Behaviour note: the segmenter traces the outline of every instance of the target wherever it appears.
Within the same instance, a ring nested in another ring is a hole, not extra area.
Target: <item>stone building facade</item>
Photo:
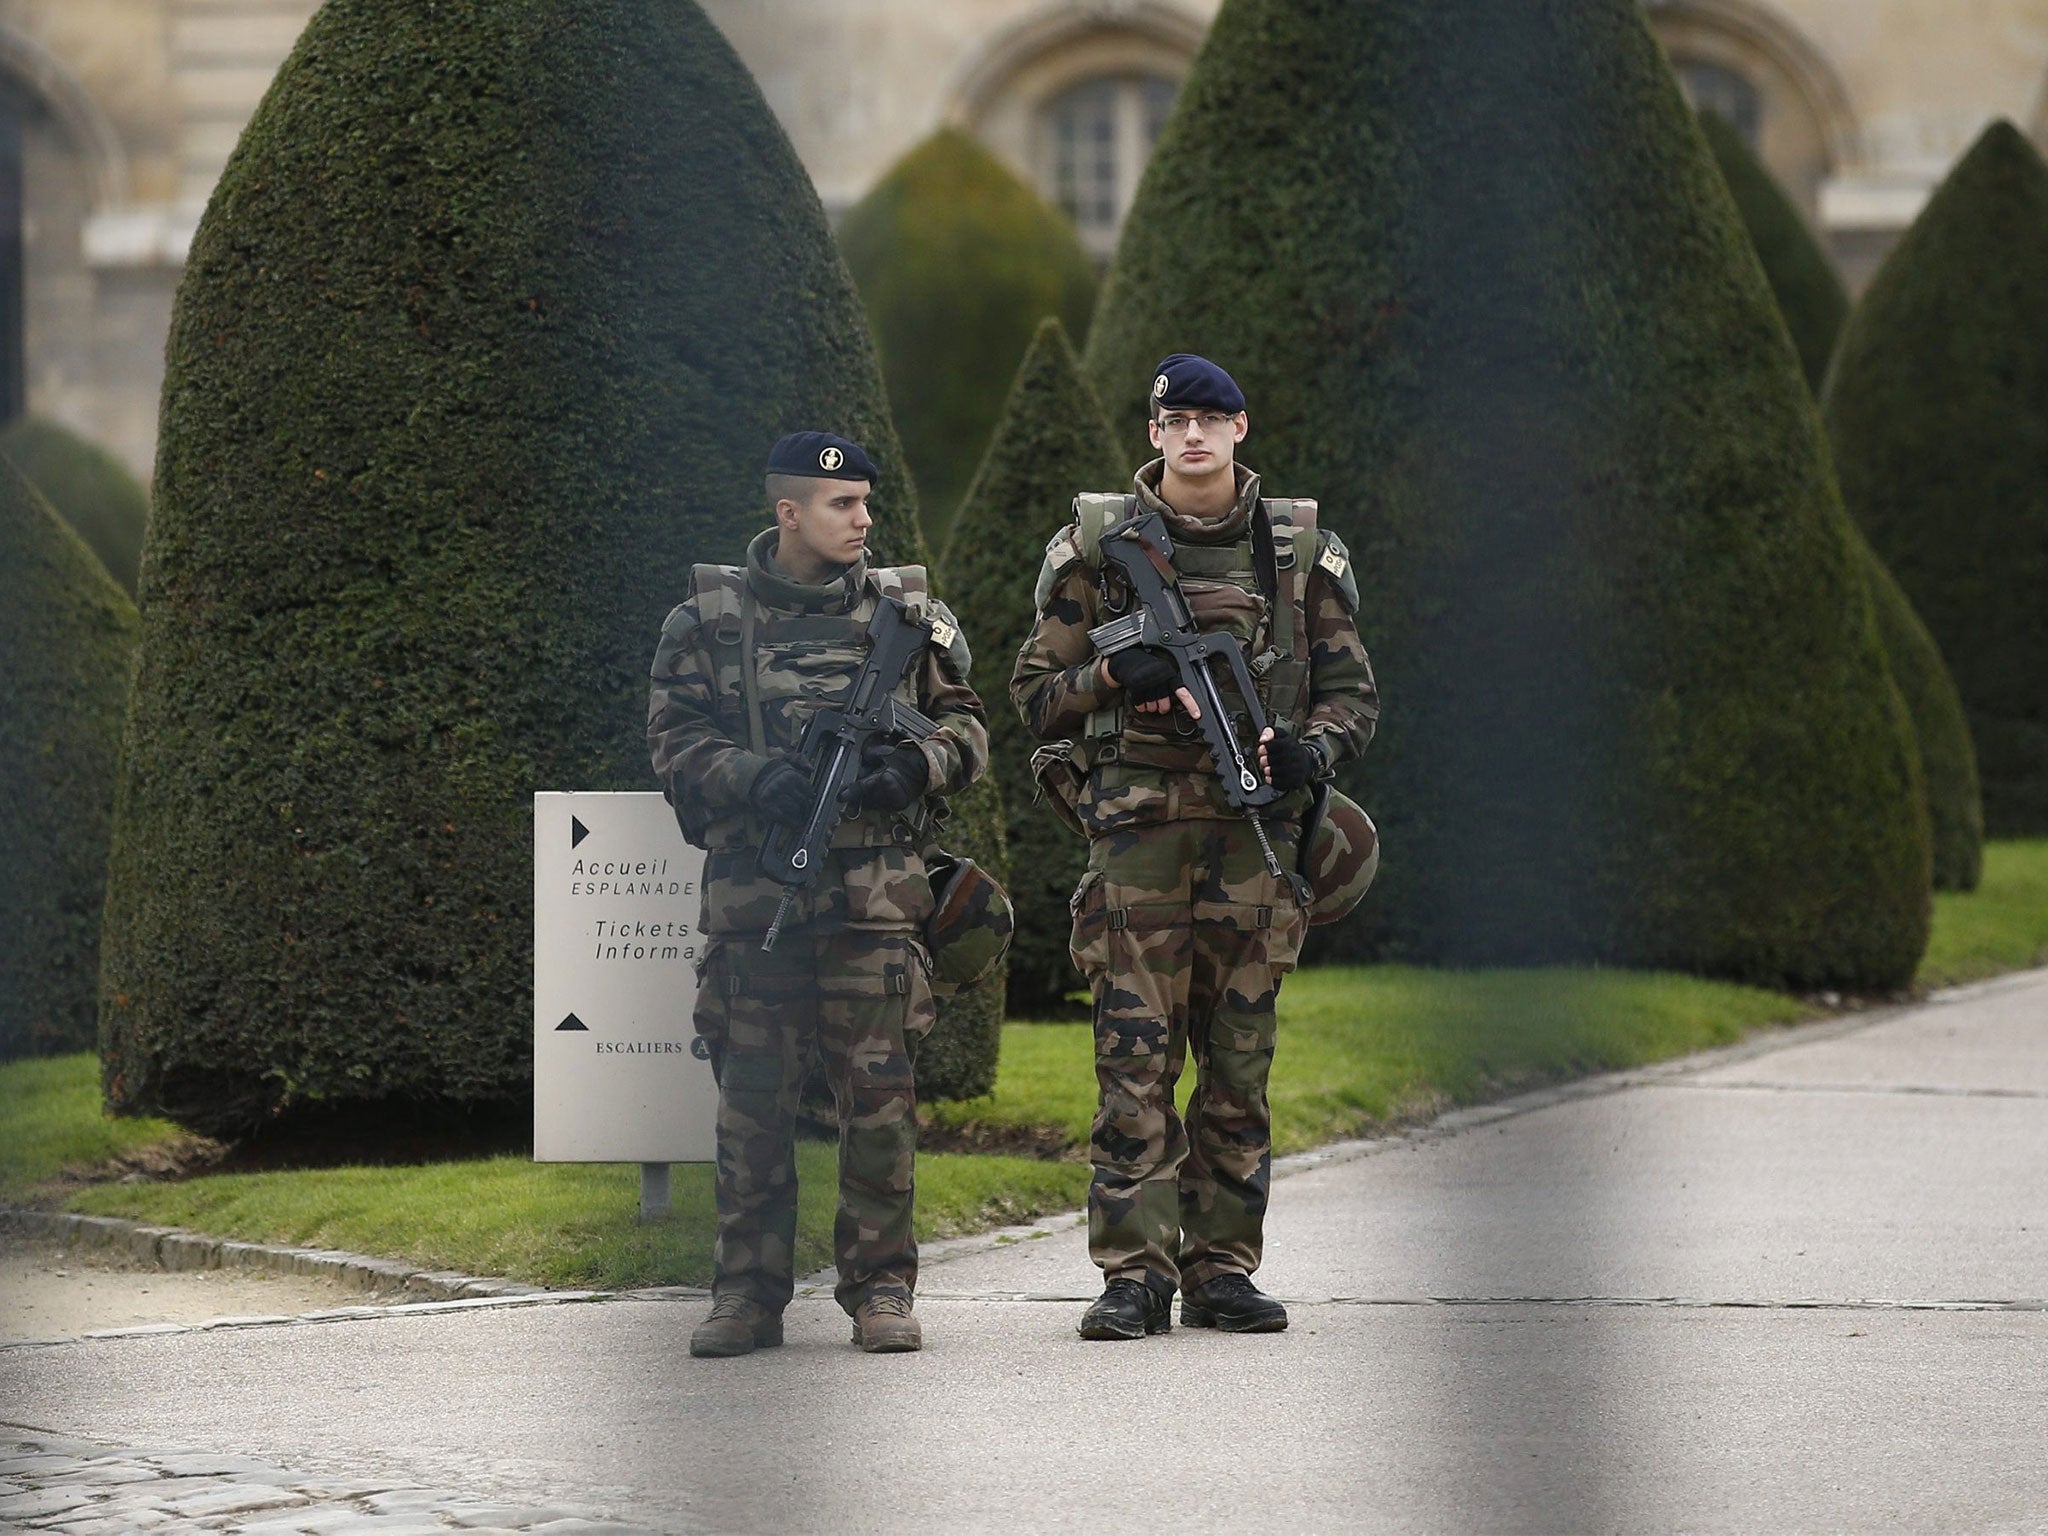
[[[0,417],[27,408],[105,442],[144,475],[152,462],[163,342],[183,252],[221,166],[316,0],[0,0]],[[833,211],[854,203],[894,160],[943,123],[968,128],[1073,215],[1089,247],[1106,257],[1176,88],[1198,48],[1219,0],[701,0],[751,67]],[[1994,116],[2014,119],[2048,146],[2048,0],[1643,0],[1689,91],[1736,121],[1809,214],[1852,285],[1861,283],[1952,162]]]

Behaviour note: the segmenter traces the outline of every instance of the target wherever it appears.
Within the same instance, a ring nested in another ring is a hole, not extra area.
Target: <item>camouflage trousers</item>
[[[1271,1159],[1267,1084],[1276,1036],[1275,1008],[1281,977],[1295,965],[1307,919],[1288,880],[1270,875],[1251,828],[1240,820],[1175,820],[1109,834],[1092,841],[1089,871],[1074,895],[1073,957],[1092,987],[1099,1104],[1091,1135],[1090,1252],[1107,1277],[1146,1280],[1161,1288],[1199,1285],[1224,1272],[1252,1273],[1261,1261]],[[1198,1075],[1184,1118],[1176,1110],[1176,1087],[1190,1052]],[[1293,868],[1294,843],[1276,826],[1273,842],[1284,870]]]
[[[918,1260],[912,1230],[916,1128],[912,1047],[932,1026],[935,1014],[926,961],[908,933],[849,929],[821,934],[785,930],[772,954],[760,953],[758,937],[738,936],[714,941],[701,976],[695,1030],[707,1045],[718,1086],[714,1294],[741,1294],[778,1313],[792,1298],[798,1204],[795,1135],[800,1100],[814,1052],[821,1053],[839,1121],[839,1198],[834,1230],[838,1301],[850,1313],[872,1293],[913,1293]]]

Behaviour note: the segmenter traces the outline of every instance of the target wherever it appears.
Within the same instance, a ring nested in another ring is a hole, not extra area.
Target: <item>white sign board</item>
[[[535,795],[535,1097],[534,1160],[541,1162],[713,1162],[717,1094],[708,1059],[694,1033],[695,965],[704,944],[696,929],[703,854],[685,842],[668,805],[660,793],[541,793]]]

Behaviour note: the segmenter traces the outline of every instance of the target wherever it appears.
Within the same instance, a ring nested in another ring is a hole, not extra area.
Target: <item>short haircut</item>
[[[765,476],[766,493],[771,511],[784,499],[808,508],[819,490],[826,482],[816,477],[802,476],[771,472]]]

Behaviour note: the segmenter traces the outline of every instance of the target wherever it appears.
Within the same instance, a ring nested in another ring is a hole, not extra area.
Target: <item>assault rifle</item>
[[[1281,797],[1273,785],[1262,778],[1255,761],[1258,740],[1268,724],[1238,640],[1228,632],[1202,632],[1197,628],[1172,563],[1174,547],[1162,515],[1155,511],[1112,528],[1101,537],[1101,555],[1121,571],[1134,597],[1131,613],[1091,630],[1089,639],[1104,657],[1136,647],[1162,651],[1176,662],[1182,683],[1198,704],[1200,725],[1215,761],[1227,801],[1251,821],[1271,875],[1282,874],[1258,812]],[[1211,667],[1217,660],[1226,664],[1250,719],[1251,747],[1237,739]]]
[[[869,653],[844,699],[834,708],[819,710],[807,723],[800,740],[795,764],[811,777],[811,806],[805,822],[800,829],[774,823],[765,837],[758,861],[761,874],[785,888],[761,949],[772,952],[798,891],[814,885],[837,824],[845,817],[853,784],[865,772],[863,750],[871,741],[894,739],[921,741],[938,730],[933,721],[892,694],[933,639],[931,626],[911,621],[907,608],[897,599],[883,597],[868,628]]]

